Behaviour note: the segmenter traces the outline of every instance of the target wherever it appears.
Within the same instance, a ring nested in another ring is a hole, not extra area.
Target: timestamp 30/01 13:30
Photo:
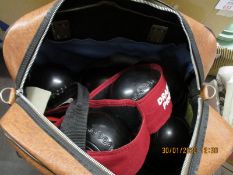
[[[162,151],[161,149],[162,154],[196,154],[198,152],[198,148],[196,147],[162,147]],[[218,147],[203,147],[200,151],[205,154],[214,154],[218,153]]]

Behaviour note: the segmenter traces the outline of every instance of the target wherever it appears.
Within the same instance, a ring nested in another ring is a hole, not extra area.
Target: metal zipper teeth
[[[196,77],[196,81],[198,90],[200,90],[200,80],[196,64],[194,58],[192,50],[192,47],[190,39],[186,30],[181,16],[180,15],[180,14],[173,10],[168,8],[159,6],[155,4],[151,3],[147,1],[139,0],[131,0],[140,3],[146,4],[155,8],[160,9],[158,10],[169,12],[174,14],[178,16],[182,27],[188,41],[191,59],[194,69]],[[201,113],[201,100],[199,97],[198,102],[198,111],[197,118],[193,134],[189,147],[193,148],[196,144],[198,130],[200,125]],[[192,155],[191,154],[187,154],[184,161],[181,172],[181,175],[185,175],[188,174],[188,170],[189,168],[188,166],[191,162]]]
[[[188,41],[189,45],[190,54],[192,63],[194,67],[194,69],[196,76],[196,80],[199,91],[200,89],[200,81],[197,68],[196,65],[193,55],[192,51],[192,47],[191,42],[189,38],[188,34],[186,30],[181,16],[180,15],[180,14],[173,10],[166,7],[162,7],[155,4],[151,3],[147,1],[135,0],[130,0],[139,3],[141,3],[146,4],[159,10],[169,12],[174,14],[178,16],[182,27],[184,31]],[[65,0],[61,0],[61,1],[57,6],[52,14],[52,15],[46,28],[43,34],[33,55],[26,70],[20,85],[20,87],[17,91],[20,93],[23,93],[23,87],[26,79],[33,64],[38,53],[40,47],[48,31],[54,17],[57,11],[61,5],[64,1]]]
[[[24,76],[21,82],[20,87],[16,92],[17,94],[18,95],[27,103],[42,120],[56,133],[70,145],[74,147],[77,151],[92,162],[100,168],[101,170],[110,175],[114,175],[114,173],[113,173],[86,153],[80,148],[76,145],[65,135],[57,128],[45,117],[37,111],[33,105],[27,99],[23,94],[23,87],[30,70],[33,64],[43,41],[48,31],[54,17],[57,11],[61,5],[64,1],[65,0],[61,0],[59,4],[58,4],[53,12],[51,17],[42,36],[34,53],[25,72]]]
[[[192,49],[192,45],[189,37],[188,32],[187,32],[183,22],[183,20],[179,13],[178,13],[172,9],[170,9],[167,7],[165,7],[159,6],[150,2],[142,0],[130,0],[132,1],[144,4],[146,4],[159,10],[172,13],[178,16],[179,18],[179,20],[188,41],[190,53],[191,59],[194,69],[196,77],[196,79],[198,90],[200,90],[200,80],[197,68],[193,55]],[[159,0],[158,2],[160,3]]]
[[[198,98],[198,107],[199,105],[198,109],[196,123],[194,129],[192,138],[189,146],[190,148],[194,148],[194,145],[196,145],[197,138],[199,130],[201,118],[202,110],[202,102],[201,98]],[[189,170],[189,166],[191,162],[191,160],[193,156],[193,154],[187,154],[184,161],[183,166],[181,170],[181,175],[187,175]],[[188,165],[188,168],[187,167]]]
[[[45,124],[63,139],[67,142],[67,144],[71,145],[73,147],[81,154],[86,158],[88,159],[96,165],[102,170],[106,173],[110,175],[114,175],[114,173],[113,173],[104,166],[90,156],[75,144],[63,133],[53,124],[45,117],[44,116],[44,115],[37,111],[33,104],[22,94],[18,94],[31,108],[40,118],[41,119],[42,119]]]
[[[28,104],[28,105],[34,109],[34,110],[40,117],[44,121],[57,133],[71,145],[77,149],[77,150],[94,163],[98,165],[102,169],[106,172],[110,174],[114,174],[112,172],[95,160],[88,155],[79,148],[67,137],[59,130],[52,125],[43,115],[38,113],[38,112],[33,106],[23,95],[23,87],[26,79],[38,53],[40,47],[46,35],[54,17],[54,16],[64,0],[61,0],[61,1],[57,6],[53,13],[45,30],[40,40],[31,60],[30,61],[20,85],[20,87],[17,91],[17,95],[21,96]],[[184,25],[182,18],[179,13],[173,10],[166,7],[162,7],[147,1],[135,0],[130,0],[135,2],[140,3],[146,4],[159,10],[169,12],[174,14],[178,16],[179,20],[184,31],[188,41],[191,59],[194,69],[196,76],[196,80],[198,89],[200,90],[200,81],[195,61],[193,56],[192,49],[191,41],[190,40],[187,32]],[[185,168],[185,164],[186,165],[190,162],[191,158],[187,154],[182,168],[182,173]],[[191,144],[190,142],[190,147],[194,146],[196,141],[196,137],[192,137]],[[199,123],[197,121],[195,128],[198,132]],[[197,118],[200,118],[200,113],[198,113]],[[197,110],[200,111],[200,105]]]
[[[192,50],[192,47],[190,39],[184,25],[182,17],[181,18],[180,14],[173,10],[166,7],[162,7],[155,4],[151,3],[147,1],[139,0],[131,0],[140,3],[146,4],[155,8],[160,9],[158,10],[169,12],[174,14],[178,16],[180,22],[189,44],[189,47],[191,59],[194,69],[196,77],[196,81],[198,90],[200,90],[200,80],[196,64],[194,58]],[[201,100],[199,97],[198,102],[198,111],[197,118],[193,134],[189,147],[193,148],[196,144],[198,130],[200,125],[201,113],[202,106],[201,104]],[[181,175],[185,175],[188,174],[189,165],[191,162],[192,155],[191,154],[187,154],[184,161],[181,172]]]
[[[58,3],[51,16],[43,34],[41,37],[41,38],[38,44],[30,61],[26,69],[25,73],[21,82],[20,85],[18,92],[23,93],[23,87],[27,77],[32,66],[34,62],[39,50],[46,35],[49,29],[53,19],[56,13],[64,1],[65,0],[61,0],[60,3]]]

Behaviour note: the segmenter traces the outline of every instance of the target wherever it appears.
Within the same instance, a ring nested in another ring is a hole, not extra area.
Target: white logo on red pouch
[[[168,85],[166,85],[166,87],[162,94],[161,95],[157,100],[157,102],[159,106],[163,105],[163,109],[166,110],[166,108],[170,102],[171,98],[170,93],[168,87]]]

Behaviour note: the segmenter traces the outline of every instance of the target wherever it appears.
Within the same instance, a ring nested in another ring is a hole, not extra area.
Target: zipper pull
[[[15,102],[16,98],[16,90],[17,89],[8,87],[3,89],[0,91],[0,98],[3,103],[11,105]],[[4,95],[7,91],[9,95],[7,96],[9,97],[5,97]]]
[[[200,93],[200,97],[204,100],[208,100],[213,99],[217,92],[216,91],[215,87],[213,85],[206,83],[204,83],[201,89]]]

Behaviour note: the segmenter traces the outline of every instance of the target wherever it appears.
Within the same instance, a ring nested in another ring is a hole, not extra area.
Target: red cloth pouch
[[[139,100],[135,101],[130,99],[107,99],[106,95],[109,88],[126,70],[123,71],[115,75],[107,80],[102,84],[91,92],[90,97],[90,108],[116,108],[133,107],[137,110],[140,115],[141,119],[135,118],[130,112],[128,117],[126,112],[122,115],[118,115],[122,120],[129,124],[133,123],[135,119],[140,121],[140,128],[136,135],[134,139],[127,144],[117,149],[110,151],[88,151],[88,154],[111,170],[113,173],[121,175],[135,175],[142,166],[144,162],[149,148],[150,140],[150,134],[154,133],[160,129],[170,117],[172,110],[172,104],[169,90],[165,79],[163,75],[162,69],[159,65],[155,64],[148,64],[147,66],[151,68],[160,72],[160,77],[157,83],[144,97]],[[124,119],[125,116],[128,119]]]
[[[133,121],[134,117],[140,121],[135,124],[130,123],[132,128],[139,124],[139,127],[136,129],[137,133],[135,137],[127,144],[117,149],[114,149],[110,151],[87,151],[87,153],[102,164],[108,168],[113,172],[118,175],[133,175],[137,173],[142,166],[144,162],[149,148],[150,140],[150,136],[145,119],[142,115],[138,119],[138,114],[134,116],[131,116]],[[116,111],[118,117],[122,117],[124,115],[120,115],[130,109],[123,109],[126,108],[133,108],[136,112],[136,103],[129,100],[120,100],[120,103],[116,101],[112,102],[111,101],[94,100],[90,100],[90,108],[101,108],[101,111],[106,111],[110,110],[112,111]],[[123,122],[125,120],[121,118]],[[139,115],[141,113],[137,112]]]

